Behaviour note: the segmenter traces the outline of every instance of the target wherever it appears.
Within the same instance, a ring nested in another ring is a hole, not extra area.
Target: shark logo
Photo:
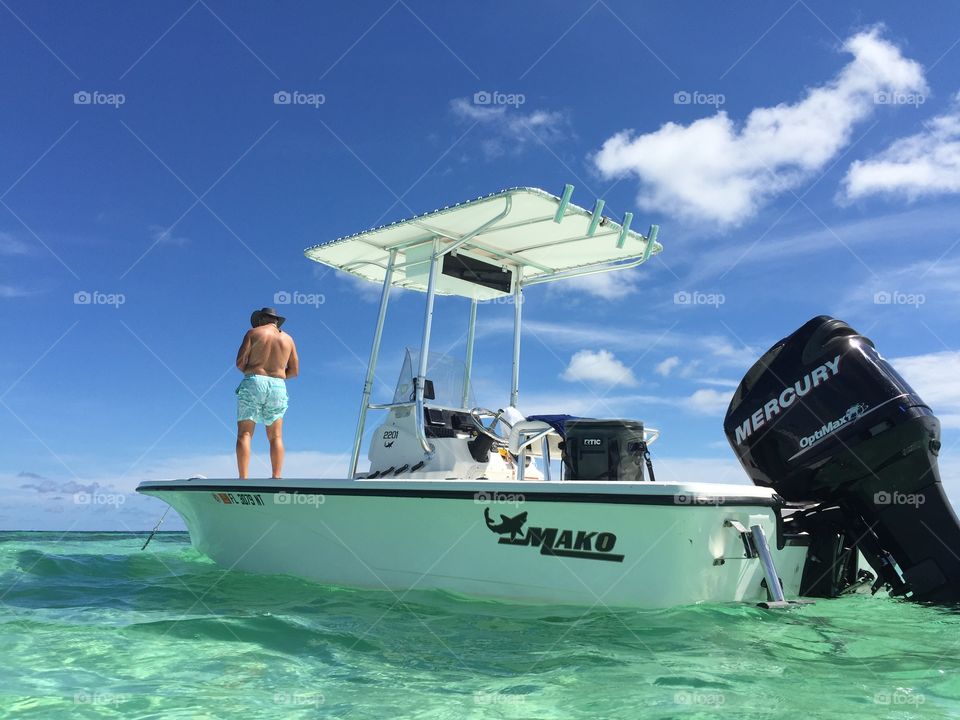
[[[852,406],[846,411],[845,418],[847,422],[857,419],[867,412],[868,406],[862,403],[859,403]]]
[[[510,534],[510,540],[515,541],[517,536],[523,532],[523,526],[527,519],[528,513],[525,511],[520,513],[511,519],[505,515],[501,515],[501,523],[495,524],[490,515],[489,508],[485,508],[484,515],[487,526],[491,531],[497,534]]]
[[[625,555],[612,553],[617,540],[616,534],[608,532],[589,531],[580,530],[576,531],[556,528],[529,527],[524,532],[524,526],[529,518],[526,510],[513,517],[501,515],[499,524],[493,521],[489,508],[484,508],[484,517],[486,524],[490,531],[501,536],[497,544],[532,547],[540,547],[540,555],[618,562],[622,562]]]

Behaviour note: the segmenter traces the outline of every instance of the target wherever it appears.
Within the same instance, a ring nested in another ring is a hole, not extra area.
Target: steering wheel
[[[505,420],[502,416],[503,410],[495,412],[485,408],[479,407],[474,407],[469,414],[477,432],[491,439],[498,444],[506,444],[509,438],[498,435],[495,431],[498,424],[504,425],[508,432],[512,428],[512,424]],[[482,419],[480,419],[486,417],[492,418],[490,425],[484,425]]]

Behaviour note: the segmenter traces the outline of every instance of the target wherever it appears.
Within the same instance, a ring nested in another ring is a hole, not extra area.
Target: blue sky
[[[765,348],[816,314],[834,314],[873,338],[944,421],[943,473],[951,496],[960,499],[960,394],[957,313],[960,266],[959,6],[949,3],[712,3],[546,2],[456,4],[423,2],[236,4],[205,0],[151,4],[7,2],[0,9],[0,134],[0,306],[6,331],[0,378],[0,528],[148,529],[163,510],[161,502],[129,494],[142,478],[233,473],[235,353],[253,308],[272,303],[277,292],[321,295],[313,304],[287,305],[288,325],[300,348],[303,375],[292,384],[286,431],[289,476],[337,476],[346,464],[375,313],[375,293],[303,259],[303,247],[513,185],[538,186],[558,194],[569,181],[582,207],[603,196],[610,214],[635,213],[635,228],[660,223],[663,255],[624,276],[528,291],[520,409],[641,418],[665,432],[655,452],[664,479],[745,480],[722,436],[722,415],[733,386]],[[509,305],[481,306],[476,395],[487,405],[506,404],[509,379]],[[381,364],[381,395],[395,382],[404,346],[416,344],[423,297],[404,292],[393,305]],[[450,299],[437,328],[436,346],[462,352],[467,303]],[[262,434],[252,472],[266,475]],[[277,92],[291,93],[296,102],[276,104]]]

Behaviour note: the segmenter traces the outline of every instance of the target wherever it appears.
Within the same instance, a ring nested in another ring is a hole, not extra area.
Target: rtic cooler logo
[[[513,517],[502,515],[499,523],[494,522],[487,507],[484,511],[484,516],[487,526],[492,532],[500,535],[499,544],[534,547],[540,547],[540,554],[545,555],[617,562],[623,562],[624,555],[612,553],[617,540],[615,534],[608,532],[546,528],[530,526],[524,530],[528,515],[525,511]]]

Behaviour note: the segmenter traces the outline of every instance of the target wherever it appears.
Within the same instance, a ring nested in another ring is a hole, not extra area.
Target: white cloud
[[[183,245],[190,240],[186,237],[173,234],[172,229],[157,225],[150,225],[148,228],[150,239],[159,244]]]
[[[637,289],[638,276],[628,271],[617,271],[572,278],[560,283],[556,283],[555,290],[559,293],[583,293],[606,300],[618,300],[633,294]]]
[[[577,346],[605,346],[609,348],[626,350],[654,346],[671,347],[682,344],[682,334],[651,330],[640,330],[565,321],[549,321],[524,318],[523,329],[548,346],[570,348]],[[513,319],[495,318],[482,324],[478,323],[477,335],[498,334],[513,330]]]
[[[0,232],[0,257],[5,256],[25,256],[32,254],[32,247],[20,240],[10,233],[4,232]],[[10,299],[30,296],[36,294],[38,291],[28,289],[20,285],[0,283],[0,299]]]
[[[891,359],[891,363],[937,416],[944,428],[960,429],[960,351],[944,351],[935,353]]]
[[[890,359],[891,363],[940,420],[942,428],[948,432],[960,429],[960,351],[943,351],[939,352]],[[947,492],[955,504],[960,503],[960,464],[956,445],[945,441],[939,460],[942,481]]]
[[[845,246],[853,250],[867,245],[871,250],[902,246],[902,237],[932,238],[953,234],[960,223],[960,208],[954,207],[955,203],[938,203],[841,222],[832,222],[828,228],[821,226],[810,228],[808,223],[795,229],[778,227],[776,232],[763,237],[755,245],[742,247],[741,254],[706,252],[701,248],[694,248],[688,251],[692,264],[684,281],[688,287],[726,273],[734,266],[741,271],[753,265],[784,267],[796,258],[830,257]]]
[[[731,389],[731,391],[739,387],[740,381],[720,378],[700,378],[695,381],[700,384]]]
[[[833,314],[841,317],[848,316],[867,317],[874,321],[880,311],[889,314],[899,312],[901,317],[919,317],[916,311],[936,307],[947,313],[954,312],[960,302],[960,259],[933,259],[920,261],[878,273],[867,278],[863,283],[848,288],[836,305]]]
[[[219,454],[187,456],[169,458],[150,464],[142,474],[140,479],[164,479],[189,477],[193,475],[203,475],[209,478],[227,478],[236,477],[236,460],[233,452]],[[313,451],[295,451],[286,453],[284,465],[284,478],[335,478],[344,476],[349,458],[347,453],[338,454]],[[253,477],[269,477],[270,472],[269,456],[265,453],[254,453],[251,459],[250,472]]]
[[[701,333],[683,332],[670,327],[642,329],[630,325],[620,326],[539,320],[530,318],[523,321],[523,330],[541,343],[552,348],[602,347],[612,351],[636,352],[638,347],[650,352],[672,352],[683,351],[702,358],[712,369],[727,368],[735,373],[744,372],[758,359],[767,346],[760,347],[735,345],[729,337]],[[513,327],[512,319],[496,318],[478,324],[478,338],[511,331]],[[693,373],[702,372],[700,360],[695,360],[686,364],[680,374],[684,377],[692,377]]]
[[[95,476],[75,478],[71,480],[51,480],[30,472],[13,475],[0,475],[0,489],[5,499],[0,511],[0,527],[8,529],[143,530],[152,528],[167,505],[160,500],[134,493],[135,487],[143,480],[179,479],[200,475],[213,479],[236,477],[236,462],[233,452],[165,458],[144,462],[134,468],[111,469]],[[349,458],[347,453],[338,454],[308,451],[287,452],[283,476],[329,479],[344,478]],[[251,478],[268,478],[270,474],[269,456],[256,452],[251,459]],[[78,502],[77,493],[103,496],[108,502],[101,503]],[[164,524],[164,529],[183,529],[183,522],[172,512]]]
[[[581,417],[625,417],[650,418],[651,407],[670,405],[674,403],[668,398],[650,395],[630,394],[605,394],[601,392],[593,393],[578,391],[565,394],[558,388],[549,392],[531,393],[521,392],[519,409],[527,416],[533,415],[563,413]],[[501,393],[496,397],[504,397]]]
[[[382,291],[382,284],[378,284],[351,274],[337,272],[334,276],[340,284],[347,286],[349,293],[354,297],[369,303],[379,303],[380,298]],[[318,268],[314,268],[315,274],[319,275],[324,271],[330,269],[324,266],[319,266]],[[395,293],[400,292],[401,288],[391,287],[391,299]]]
[[[912,200],[920,196],[960,192],[960,97],[958,97],[951,112],[934,118],[927,122],[923,131],[897,140],[881,152],[865,160],[852,162],[843,183],[845,198],[856,199],[875,194],[901,194]]]
[[[451,109],[455,117],[465,122],[474,123],[486,128],[490,135],[481,142],[481,147],[487,159],[494,159],[509,152],[518,153],[523,151],[529,143],[540,141],[550,147],[571,136],[570,124],[566,113],[558,111],[535,110],[530,112],[524,112],[517,107],[504,105],[481,105],[473,103],[469,98],[456,98],[451,101]]]
[[[749,367],[761,356],[762,352],[759,348],[734,343],[726,337],[710,336],[703,338],[703,343],[712,357],[738,367]]]
[[[903,57],[896,46],[882,39],[876,29],[850,37],[842,47],[854,57],[831,81],[810,89],[800,102],[754,109],[740,128],[724,111],[684,126],[670,121],[654,132],[636,136],[630,131],[623,131],[608,139],[592,161],[605,178],[636,176],[641,186],[637,201],[644,210],[671,212],[724,225],[735,225],[751,217],[769,198],[793,188],[825,166],[851,139],[854,126],[874,112],[876,93],[925,92],[926,85],[921,65]]]
[[[600,350],[595,352],[590,350],[580,350],[573,355],[568,366],[561,376],[565,380],[573,382],[577,381],[610,385],[633,386],[637,385],[637,381],[632,372],[608,350]]]
[[[700,482],[720,484],[751,484],[739,462],[731,454],[718,458],[658,457],[656,445],[651,448],[657,482],[670,482],[685,483]],[[730,447],[724,440],[723,446]]]
[[[29,254],[31,250],[30,246],[15,237],[9,233],[5,232],[0,232],[0,255],[24,255]]]
[[[960,462],[957,461],[955,452],[942,454],[939,458],[939,462],[941,478],[946,493],[951,500],[951,502],[956,508],[960,502]]]
[[[315,263],[312,270],[314,278],[329,284],[332,278],[334,285],[327,284],[322,287],[324,292],[341,291],[348,294],[354,299],[358,299],[366,303],[375,304],[379,303],[382,287],[382,282],[374,282],[349,273],[337,272],[328,266]],[[390,290],[390,297],[391,301],[408,291],[400,287],[392,286]]]
[[[521,393],[520,408],[525,415],[564,413],[585,417],[634,417],[647,419],[654,423],[658,423],[654,408],[665,408],[660,413],[681,410],[690,415],[716,417],[724,414],[733,390],[722,392],[710,389],[700,389],[689,395],[613,394],[579,392],[566,395],[556,391],[545,393]]]
[[[668,377],[673,370],[679,366],[681,362],[679,357],[675,356],[671,356],[658,363],[655,367],[655,371],[663,377]]]
[[[0,298],[8,299],[28,296],[34,294],[33,292],[22,287],[4,284],[0,284]]]
[[[726,390],[722,391],[711,388],[702,388],[697,390],[683,401],[685,407],[694,412],[705,415],[723,415],[726,411],[728,405],[732,396],[732,390]]]

